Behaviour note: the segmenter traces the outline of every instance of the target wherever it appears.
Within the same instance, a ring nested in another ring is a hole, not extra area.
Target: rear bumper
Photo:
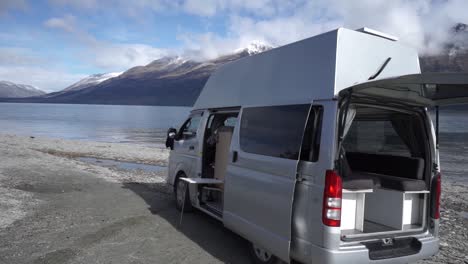
[[[433,256],[439,251],[439,239],[434,237],[418,238],[422,245],[421,250],[416,254],[401,257],[378,260],[371,260],[369,257],[369,252],[367,248],[363,246],[343,247],[338,250],[330,250],[318,247],[312,246],[311,255],[313,256],[309,264],[324,263],[343,263],[347,264],[375,263],[381,264],[386,263],[409,263]]]

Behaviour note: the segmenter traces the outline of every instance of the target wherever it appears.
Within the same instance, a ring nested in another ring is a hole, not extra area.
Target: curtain
[[[345,138],[347,134],[348,133],[354,119],[356,115],[356,108],[353,106],[349,106],[346,118],[345,123],[343,134],[343,138]]]
[[[420,157],[422,156],[420,140],[418,137],[417,120],[408,115],[394,115],[391,119],[391,123],[396,132],[400,137],[409,149],[413,157]]]
[[[340,165],[340,174],[344,177],[349,177],[352,173],[352,171],[346,157],[346,152],[343,146],[342,144],[339,150],[340,154],[341,167]],[[356,115],[356,108],[351,105],[348,107],[348,111],[346,115],[346,119],[344,124],[343,133],[342,137],[345,138],[348,133],[351,126]]]

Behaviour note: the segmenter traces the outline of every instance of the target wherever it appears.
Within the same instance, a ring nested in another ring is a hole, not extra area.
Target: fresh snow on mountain
[[[155,60],[147,65],[134,67],[125,72],[108,73],[91,75],[75,83],[61,91],[57,93],[59,94],[70,91],[76,91],[95,86],[109,79],[123,75],[119,78],[124,78],[130,76],[139,76],[143,74],[152,72],[161,76],[175,76],[186,73],[187,71],[194,70],[200,67],[213,64],[213,61],[209,61],[197,62],[181,56],[167,56],[159,59]],[[253,41],[246,47],[236,50],[234,54],[245,52],[249,55],[254,55],[262,52],[271,49],[272,47],[260,41]]]
[[[451,59],[456,57],[460,54],[464,54],[468,51],[468,47],[467,43],[468,39],[468,25],[462,23],[458,23],[457,25],[453,27],[453,33],[451,37],[448,41],[447,47],[448,51],[448,55]]]
[[[168,56],[159,58],[144,66],[136,66],[122,73],[112,73],[92,75],[61,91],[29,99],[17,99],[22,102],[63,103],[108,104],[137,105],[192,106],[212,72],[229,63],[241,58],[257,54],[272,49],[273,47],[259,41],[255,41],[240,49],[213,59],[201,60],[192,60],[188,57],[180,56]],[[468,26],[459,23],[451,32],[453,37],[447,39],[447,45],[442,53],[434,55],[422,56],[420,61],[423,72],[455,72],[468,71],[468,53],[466,48],[468,41]]]
[[[0,81],[0,97],[3,98],[19,98],[26,97],[37,96],[45,94],[46,93],[40,90],[36,87],[31,85],[19,84],[7,81]]]
[[[250,55],[254,55],[268,50],[273,48],[272,46],[260,41],[253,41],[247,46],[248,47],[240,48],[235,51],[236,53],[245,51]]]
[[[63,91],[79,90],[90,86],[98,84],[111,78],[113,78],[117,77],[123,73],[124,72],[112,72],[114,73],[109,73],[97,74],[91,75],[79,81],[64,89]]]

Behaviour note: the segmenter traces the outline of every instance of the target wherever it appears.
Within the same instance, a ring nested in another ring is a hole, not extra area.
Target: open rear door
[[[439,106],[459,104],[468,104],[468,73],[425,73],[423,74],[414,74],[368,82],[356,85],[342,91],[343,93],[351,91],[354,96],[363,97],[374,97],[385,98],[392,101],[402,102],[416,105],[433,106]]]

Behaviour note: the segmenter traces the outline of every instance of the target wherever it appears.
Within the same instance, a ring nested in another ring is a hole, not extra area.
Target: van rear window
[[[256,107],[248,108],[244,108],[242,114],[240,132],[240,146],[243,151],[250,153],[289,159],[298,159],[302,138],[310,105],[288,105],[286,106]]]
[[[355,120],[351,126],[348,134],[344,142],[345,149],[349,152],[356,152],[378,154],[383,154],[403,156],[411,157],[411,153],[408,147],[395,130],[390,120]]]

